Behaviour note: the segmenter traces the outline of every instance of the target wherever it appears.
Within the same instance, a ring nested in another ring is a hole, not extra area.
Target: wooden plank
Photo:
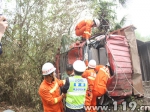
[[[109,95],[112,96],[119,96],[123,97],[124,96],[128,96],[132,95],[132,90],[131,89],[129,90],[125,90],[119,91],[121,90],[116,90],[112,92],[109,92]]]
[[[129,52],[122,51],[116,50],[111,49],[111,53],[112,51],[113,55],[118,56],[130,57],[130,56]]]
[[[121,46],[125,46],[128,47],[129,46],[128,43],[123,41],[121,43],[121,40],[117,41],[119,40],[115,41],[117,40],[109,40],[108,39],[107,44],[112,44]]]
[[[129,83],[130,82],[132,85],[132,80],[128,78],[129,81],[129,82],[127,80],[128,79],[118,79],[117,81],[117,85],[120,85],[125,86],[126,85],[131,86]],[[110,86],[116,85],[116,80],[113,80]]]
[[[130,57],[118,56],[115,55],[114,58],[117,59],[118,62],[127,62],[131,63],[131,61]]]
[[[119,74],[119,73],[113,77],[114,80],[119,79],[119,80],[122,79],[127,79],[125,78],[131,79],[132,77],[133,76],[129,73],[130,74],[126,73],[125,74],[125,75],[122,73]]]
[[[132,67],[131,63],[125,62],[116,62],[118,61],[114,62],[114,65],[118,67],[115,68],[117,69],[120,70],[118,69],[125,68],[132,68]],[[120,68],[120,67],[121,67],[122,68]]]
[[[121,85],[117,85],[116,87],[114,86],[112,86],[108,87],[109,92],[110,91],[114,89],[114,87],[115,87],[115,90],[122,90],[120,91],[125,90],[131,90],[132,92],[132,87],[127,85],[123,86]]]
[[[120,73],[123,73],[122,69],[123,70],[124,70],[124,73],[131,73],[132,71],[132,67],[131,62],[117,62],[119,61],[117,60],[121,61],[119,60],[121,59],[116,57],[114,62],[114,60],[111,55],[112,54],[108,54],[109,58],[109,60],[111,68],[113,71],[116,70]],[[125,69],[123,69],[124,67]],[[114,55],[114,57],[115,57],[115,56]],[[121,67],[121,68],[120,69],[120,67]]]
[[[108,46],[113,50],[117,50],[122,51],[129,52],[129,48],[126,46],[121,46],[117,44],[112,43]]]
[[[119,35],[110,35],[109,37],[109,41],[110,39],[119,40],[124,40],[125,36]]]
[[[139,93],[142,94],[144,94],[142,82],[142,77],[141,73],[140,62],[138,52],[137,46],[135,33],[134,31],[134,27],[130,27],[124,30],[125,34],[126,37],[129,43],[130,49],[131,58],[132,62],[133,72],[133,87],[136,89],[133,89],[134,96],[135,95],[139,95]]]

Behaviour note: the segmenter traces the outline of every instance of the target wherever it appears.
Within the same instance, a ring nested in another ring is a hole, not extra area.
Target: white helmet
[[[84,62],[80,60],[76,60],[73,64],[74,71],[75,70],[78,72],[84,72],[86,70],[86,66]]]
[[[109,62],[107,62],[106,66],[110,66]]]
[[[98,27],[100,26],[100,21],[99,20],[95,18],[95,19],[92,20],[95,22],[97,28]]]
[[[48,75],[55,71],[56,69],[53,64],[48,62],[49,63],[45,63],[42,67],[42,74],[44,75]]]
[[[92,59],[92,60],[89,61],[88,66],[88,67],[92,68],[96,68],[96,61]]]

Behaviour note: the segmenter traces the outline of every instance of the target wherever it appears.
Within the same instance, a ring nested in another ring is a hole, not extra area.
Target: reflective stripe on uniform
[[[104,73],[105,71],[105,75],[106,73],[109,78],[110,78],[110,76],[106,71],[104,68],[100,68]]]
[[[87,31],[84,31],[85,34],[91,35],[92,34]]]
[[[95,77],[89,76],[88,75],[88,79],[95,80]]]
[[[84,102],[85,102],[85,98],[87,87],[88,86],[87,83],[87,79],[80,77],[82,76],[78,76],[74,75],[76,76],[70,77],[69,78],[70,85],[66,95],[66,106],[71,109],[78,109],[83,108]]]
[[[50,90],[50,93],[53,93],[58,87],[58,83],[56,82],[54,87]]]
[[[70,104],[66,102],[66,105],[69,109],[71,106],[71,109],[79,109],[83,108],[84,104],[78,105],[76,105]]]
[[[54,102],[57,103],[58,101],[58,99],[56,98],[54,98]]]
[[[77,92],[79,93],[75,92],[69,92],[66,94],[73,95],[78,95],[76,96],[81,95],[85,95],[86,92]]]
[[[63,80],[63,84],[65,84],[66,80]]]

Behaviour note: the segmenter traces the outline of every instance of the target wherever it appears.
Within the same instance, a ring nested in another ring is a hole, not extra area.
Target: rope
[[[85,42],[87,43],[86,50],[84,56],[84,62],[86,59],[86,54],[88,57],[88,52],[87,54],[88,50],[88,43],[89,45],[88,41]]]
[[[107,92],[113,92],[116,88],[118,81],[118,75],[116,71],[116,68],[114,72],[115,73],[114,76],[116,75],[117,76],[114,88],[113,89],[113,90]],[[111,53],[116,66],[117,66],[116,62],[112,53],[110,49],[107,44],[106,42],[106,45]]]
[[[138,91],[135,87],[133,87],[131,83],[127,77],[127,76],[124,72],[122,68],[123,67],[117,66],[116,67],[121,69],[126,79],[130,85],[138,94],[142,96],[143,94]],[[113,92],[116,88],[118,78],[118,74],[117,73],[115,74],[117,77],[116,82],[114,87],[113,90],[107,92]],[[114,61],[115,63],[115,65],[117,65],[116,62],[116,60],[115,60],[110,48],[108,46],[106,42],[106,45],[111,53]],[[143,96],[146,98],[150,98],[150,97],[147,97]],[[116,72],[116,71],[115,70],[115,72]]]

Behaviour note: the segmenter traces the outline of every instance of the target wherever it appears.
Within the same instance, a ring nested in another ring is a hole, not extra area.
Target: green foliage
[[[94,0],[93,5],[91,6],[94,10],[95,15],[98,15],[98,17],[100,20],[101,24],[99,28],[99,32],[106,34],[104,33],[111,31],[118,29],[123,27],[122,26],[125,24],[126,18],[126,16],[124,16],[120,22],[117,22],[117,18],[116,9],[118,7],[117,0],[113,1],[98,0]],[[119,0],[119,4],[120,3],[123,5],[125,5],[126,1],[127,0]]]
[[[126,6],[126,4],[127,0],[119,0],[119,2],[122,6]]]
[[[7,10],[5,8],[5,14],[8,19],[9,23],[9,28],[5,34],[2,40],[3,46],[3,53],[0,57],[1,57],[0,64],[1,64],[0,69],[1,73],[0,78],[0,101],[7,101],[12,104],[17,105],[24,105],[34,107],[36,112],[40,112],[41,108],[41,103],[40,98],[38,94],[38,89],[40,84],[42,80],[41,69],[42,65],[46,62],[55,62],[55,56],[59,49],[61,49],[61,52],[65,52],[69,47],[72,42],[79,38],[72,38],[70,33],[72,33],[70,29],[73,23],[73,18],[77,16],[80,12],[89,7],[84,3],[89,1],[94,3],[91,7],[94,9],[95,13],[94,13],[97,17],[101,18],[101,22],[100,31],[105,32],[109,29],[110,24],[114,25],[113,24],[116,18],[116,13],[111,9],[116,7],[116,4],[112,3],[103,2],[97,3],[97,0],[90,1],[91,0],[16,0],[16,7],[15,11]],[[6,1],[10,2],[13,0],[8,0]]]
[[[136,31],[135,34],[137,39],[143,41],[143,42],[150,41],[150,36],[145,36],[145,37],[140,34],[140,33]]]
[[[2,41],[3,41],[3,53],[1,56],[0,64],[1,62],[0,70],[2,71],[1,74],[2,86],[1,84],[0,88],[2,91],[0,95],[2,99],[0,99],[2,101],[7,101],[12,104],[19,105],[24,105],[36,107],[37,111],[39,111],[41,107],[41,102],[39,97],[37,93],[38,93],[38,89],[42,79],[41,71],[41,67],[45,62],[50,61],[52,62],[56,60],[54,58],[58,47],[60,43],[60,39],[56,39],[56,34],[53,34],[53,36],[49,35],[49,25],[47,25],[49,16],[48,15],[44,15],[47,5],[46,1],[35,1],[31,2],[30,0],[23,0],[21,1],[17,1],[16,7],[17,11],[16,11],[14,16],[10,14],[6,17],[10,18],[9,23],[10,25],[8,31],[7,31],[5,36]],[[35,12],[36,10],[36,14],[35,16]]]
[[[67,51],[67,49],[68,51],[72,43],[76,41],[75,39],[70,37],[69,39],[67,35],[65,36],[64,34],[61,40],[61,53],[63,53]]]
[[[116,30],[122,28],[126,21],[126,16],[125,16],[120,20],[122,21],[114,23],[114,28],[111,29],[111,31]]]
[[[0,57],[1,57],[0,64],[1,64],[0,69],[1,73],[0,78],[0,101],[6,101],[12,104],[17,105],[22,105],[26,106],[35,107],[33,111],[40,112],[41,108],[41,102],[40,98],[38,94],[38,89],[40,84],[42,80],[41,69],[42,65],[46,62],[54,62],[56,53],[57,53],[61,46],[65,45],[70,42],[75,40],[70,39],[70,35],[68,32],[72,23],[72,19],[82,10],[83,10],[81,2],[74,0],[20,0],[16,0],[16,11],[6,10],[5,8],[5,14],[8,19],[9,23],[9,27],[2,40],[3,46],[3,53]],[[67,49],[68,45],[64,47],[63,52]]]
[[[109,25],[112,25],[116,18],[116,14],[114,10],[111,9],[116,7],[116,4],[115,4],[111,2],[106,2],[104,1],[103,3],[103,1],[99,3],[99,9],[98,14],[101,22],[100,31],[107,32],[109,30],[111,26]]]

